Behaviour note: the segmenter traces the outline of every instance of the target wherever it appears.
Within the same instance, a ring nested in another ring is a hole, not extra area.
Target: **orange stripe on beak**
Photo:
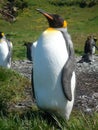
[[[53,20],[53,17],[46,13],[43,13],[45,16],[52,20]]]
[[[53,17],[46,12],[41,9],[36,9],[37,11],[41,13],[48,18],[52,20],[53,20]]]

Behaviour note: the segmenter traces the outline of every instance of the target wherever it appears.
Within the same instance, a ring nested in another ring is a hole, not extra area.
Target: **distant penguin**
[[[26,46],[26,52],[27,50],[26,56],[27,54],[27,59],[33,62],[34,52],[35,49],[37,44],[37,41],[33,42],[26,42],[25,41],[24,46]]]
[[[5,68],[10,68],[11,66],[11,60],[12,50],[13,46],[11,41],[7,39],[6,38],[3,32],[0,32],[0,66],[7,67]]]
[[[34,91],[36,102],[39,108],[40,108],[50,113],[59,115],[64,118],[68,120],[72,110],[74,101],[74,96],[76,80],[75,75],[75,64],[73,44],[71,40],[71,38],[67,31],[67,23],[63,18],[56,14],[50,14],[40,9],[37,9],[37,11],[44,15],[47,19],[49,24],[49,28],[45,30],[39,38],[37,42],[36,48],[34,51],[34,55],[33,60],[34,58],[33,67],[33,77],[32,79],[34,83]]]
[[[80,62],[86,62],[91,63],[89,62],[94,62],[94,58],[95,50],[97,49],[98,51],[98,47],[96,45],[97,38],[95,36],[89,35],[91,36],[88,36],[86,41],[85,42],[84,51],[84,55],[83,55],[81,60],[78,62],[82,63]]]

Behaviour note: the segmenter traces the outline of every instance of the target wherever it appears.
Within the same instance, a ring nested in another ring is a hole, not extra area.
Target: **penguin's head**
[[[97,37],[95,36],[93,36],[95,43],[97,41]]]
[[[60,16],[56,14],[50,14],[46,12],[41,9],[37,9],[37,11],[44,15],[47,19],[49,24],[49,27],[56,28],[63,28],[67,27],[67,22]]]
[[[4,33],[2,32],[0,32],[0,39],[4,37]]]

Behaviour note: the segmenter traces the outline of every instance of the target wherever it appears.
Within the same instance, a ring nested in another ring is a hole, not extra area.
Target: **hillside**
[[[65,3],[64,5],[54,4],[48,0],[49,1],[44,0],[38,1],[31,1],[29,0],[28,3],[28,7],[23,9],[24,10],[19,10],[18,15],[16,18],[16,21],[12,23],[10,23],[2,19],[1,15],[0,18],[0,27],[1,31],[5,32],[5,34],[9,34],[9,38],[12,40],[14,47],[13,56],[13,60],[26,58],[26,50],[24,46],[23,47],[24,41],[33,41],[37,40],[43,30],[45,30],[48,26],[47,20],[40,14],[34,9],[38,8],[41,8],[51,13],[56,13],[60,15],[65,18],[68,23],[68,30],[72,37],[76,54],[80,55],[83,53],[83,49],[84,43],[86,39],[89,34],[93,34],[97,36],[98,36],[98,4],[94,5],[96,6],[90,7],[86,6],[85,8],[81,8],[80,6],[76,4],[69,6],[68,7]],[[57,3],[59,0],[55,1],[53,2]]]

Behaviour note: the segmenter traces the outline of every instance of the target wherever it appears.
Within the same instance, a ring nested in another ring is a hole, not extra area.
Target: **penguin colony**
[[[36,102],[39,108],[44,110],[55,115],[58,115],[68,120],[70,116],[73,106],[74,100],[74,96],[76,81],[75,74],[74,53],[73,44],[71,40],[71,38],[67,31],[67,23],[63,18],[56,14],[50,14],[40,9],[37,9],[37,11],[44,15],[47,19],[49,24],[49,28],[44,31],[39,38],[37,42],[36,47],[34,50],[33,59],[33,74],[32,81],[34,84],[34,93]]]
[[[32,88],[34,97],[39,108],[40,108],[46,111],[55,115],[59,115],[65,119],[65,118],[68,120],[70,116],[73,107],[74,99],[74,94],[76,82],[75,74],[74,53],[73,44],[71,40],[71,38],[67,31],[67,22],[60,16],[56,14],[50,14],[40,9],[37,9],[37,11],[44,15],[47,19],[49,24],[49,28],[44,31],[39,38],[31,47],[31,56],[28,52],[28,58],[30,57],[30,61],[32,57],[33,64],[32,77]],[[11,67],[11,57],[12,49],[13,47],[11,42],[7,40],[4,34],[5,33],[0,32],[0,66],[3,66],[9,68]]]
[[[7,40],[3,32],[0,32],[0,66],[7,67],[5,68],[10,68],[11,66],[11,58],[13,45],[12,44],[9,40]]]

